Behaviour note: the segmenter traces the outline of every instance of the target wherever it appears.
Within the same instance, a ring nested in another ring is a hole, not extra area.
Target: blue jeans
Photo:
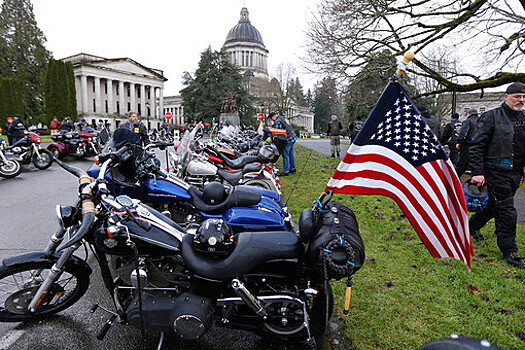
[[[296,168],[295,163],[294,152],[293,147],[294,149],[294,143],[296,142],[289,142],[291,143],[287,143],[285,147],[282,155],[283,157],[283,173],[289,173],[290,170],[295,170]]]

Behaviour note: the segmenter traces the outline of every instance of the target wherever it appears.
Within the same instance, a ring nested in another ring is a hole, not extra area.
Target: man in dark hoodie
[[[518,248],[516,242],[517,211],[514,205],[514,196],[519,186],[524,173],[525,159],[525,114],[523,110],[525,103],[525,84],[520,82],[510,84],[504,95],[504,101],[501,106],[486,112],[480,116],[476,124],[472,141],[469,152],[469,162],[473,176],[470,181],[479,186],[486,184],[489,191],[489,201],[487,207],[471,217],[469,221],[471,235],[480,239],[485,238],[478,232],[490,219],[495,218],[495,231],[497,238],[497,245],[503,255],[504,260],[513,267],[525,268],[525,262],[518,254]]]
[[[439,140],[441,136],[441,130],[438,118],[430,114],[425,106],[420,106],[419,105],[418,110],[423,118],[424,118],[427,124],[433,132],[438,139]]]

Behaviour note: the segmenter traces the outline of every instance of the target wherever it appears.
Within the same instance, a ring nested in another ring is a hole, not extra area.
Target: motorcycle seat
[[[187,191],[192,198],[192,202],[196,209],[204,213],[212,215],[223,213],[229,209],[235,207],[249,207],[258,204],[261,200],[261,192],[257,191],[254,187],[248,186],[236,186],[232,187],[230,192],[223,202],[214,205],[210,205],[205,202],[203,198],[203,194],[195,186],[190,186]]]
[[[195,251],[192,244],[193,238],[193,234],[188,234],[183,237],[182,244],[182,253],[184,261],[187,267],[194,273],[207,278],[223,281],[229,281],[234,278],[253,271],[263,264],[273,260],[292,259],[300,257],[302,253],[303,247],[298,237],[293,233],[286,231],[266,231],[264,232],[242,232],[236,235],[236,245],[232,253],[228,256],[221,259],[214,258]]]
[[[244,166],[243,170],[243,174],[252,173],[259,173],[262,169],[263,166],[262,163],[254,162],[255,163],[250,163]]]
[[[243,168],[246,164],[255,162],[259,161],[258,157],[256,156],[243,156],[232,160],[225,156],[221,153],[219,153],[225,164],[229,167],[233,169],[239,169]]]
[[[231,171],[223,170],[219,169],[217,172],[220,177],[229,183],[233,185],[237,185],[242,178],[243,176],[243,170],[237,170]]]

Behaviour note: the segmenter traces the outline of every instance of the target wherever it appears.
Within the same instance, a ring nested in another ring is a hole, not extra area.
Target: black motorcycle
[[[103,175],[94,180],[81,170],[57,160],[59,165],[79,178],[79,199],[73,206],[57,206],[57,215],[61,227],[50,239],[44,251],[24,254],[4,259],[0,268],[0,322],[17,322],[41,320],[69,307],[79,300],[87,290],[92,269],[85,261],[74,254],[84,243],[90,245],[98,262],[103,281],[113,300],[115,311],[96,337],[101,341],[115,320],[140,328],[144,337],[145,330],[161,331],[160,347],[165,334],[175,334],[185,339],[199,339],[213,325],[250,330],[273,342],[306,342],[315,349],[315,335],[323,330],[331,313],[333,301],[329,280],[352,276],[364,263],[364,249],[353,211],[341,204],[330,201],[331,194],[321,198],[313,210],[305,209],[302,214],[300,235],[289,231],[265,232],[242,232],[234,235],[221,219],[207,219],[195,233],[188,233],[164,215],[139,201],[126,196],[110,197]],[[126,146],[102,157],[102,175],[110,167],[130,157]],[[253,202],[248,198],[238,198],[229,202],[239,205]],[[210,212],[218,206],[210,205]]]
[[[29,132],[21,139],[11,146],[4,148],[8,151],[19,157],[21,160],[22,164],[28,164],[32,162],[37,169],[44,170],[51,166],[53,161],[53,156],[51,152],[40,147],[41,139],[37,133],[33,132]]]
[[[21,173],[22,169],[20,162],[22,159],[14,155],[5,153],[6,144],[4,140],[0,137],[0,176],[6,178],[12,178],[17,176]]]

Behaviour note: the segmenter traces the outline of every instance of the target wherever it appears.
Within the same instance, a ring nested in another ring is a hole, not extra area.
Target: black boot
[[[478,242],[483,241],[485,241],[487,238],[483,235],[481,234],[479,230],[471,230],[470,233],[471,233],[471,237]]]
[[[503,255],[504,260],[510,265],[514,267],[521,268],[525,268],[525,261],[519,256],[517,252],[510,252]]]

